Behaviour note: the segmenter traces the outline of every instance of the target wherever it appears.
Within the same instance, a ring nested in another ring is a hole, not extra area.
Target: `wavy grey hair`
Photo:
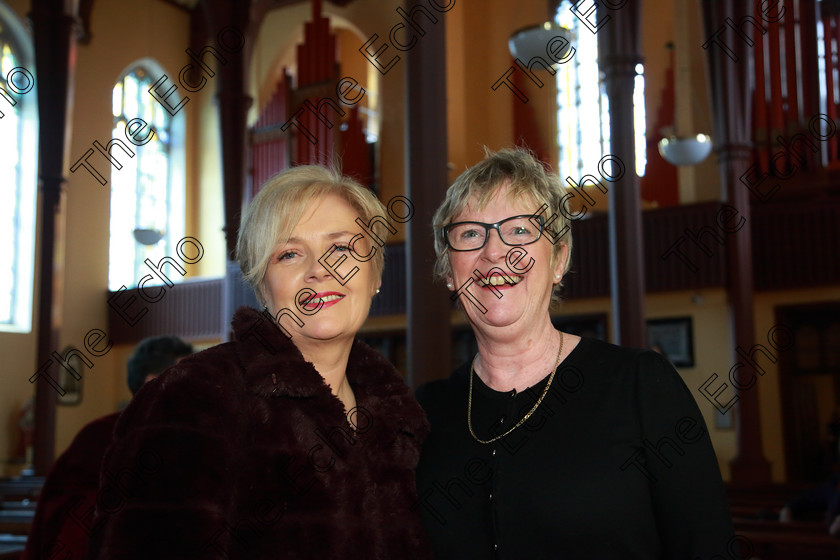
[[[564,274],[568,270],[572,248],[572,239],[567,191],[557,174],[549,171],[529,150],[519,147],[503,149],[494,153],[485,147],[485,159],[463,172],[447,190],[445,199],[433,215],[434,245],[437,258],[434,270],[436,280],[444,281],[452,275],[449,249],[442,234],[442,228],[451,223],[464,209],[469,201],[473,200],[478,209],[482,211],[502,186],[510,185],[510,196],[519,199],[523,198],[531,202],[535,214],[544,204],[547,208],[541,215],[550,223],[544,230],[543,236],[549,242],[558,239],[553,243],[550,266],[555,266],[562,253],[563,245],[567,248],[563,269]],[[555,287],[552,300],[558,300],[562,282]],[[546,236],[546,228],[551,234],[551,240]]]

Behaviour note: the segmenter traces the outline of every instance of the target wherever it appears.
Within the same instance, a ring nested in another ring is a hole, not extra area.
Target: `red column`
[[[752,109],[751,104],[752,94],[748,91],[750,62],[754,54],[747,44],[725,24],[727,16],[736,22],[747,15],[753,15],[754,5],[748,0],[703,0],[703,12],[706,35],[710,37],[725,28],[719,39],[735,54],[737,61],[732,59],[720,45],[711,44],[707,49],[709,64],[714,124],[714,143],[720,169],[722,194],[723,200],[736,209],[745,222],[737,234],[727,236],[726,244],[728,271],[728,293],[731,305],[730,318],[735,346],[747,350],[755,343],[753,312],[753,260],[751,240],[751,210],[749,192],[739,179],[751,165]],[[740,399],[734,409],[738,443],[738,455],[730,462],[732,483],[741,486],[758,486],[770,483],[770,465],[763,454],[758,393],[754,387],[737,393]],[[752,34],[751,26],[745,26],[745,32]],[[741,360],[735,352],[733,363]]]

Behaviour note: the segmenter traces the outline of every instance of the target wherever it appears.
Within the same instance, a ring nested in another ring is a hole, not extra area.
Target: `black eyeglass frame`
[[[507,246],[515,247],[529,245],[538,241],[542,236],[545,220],[542,215],[536,216],[530,214],[513,216],[492,224],[475,221],[470,221],[454,222],[440,228],[441,235],[445,243],[450,250],[458,252],[468,252],[482,249],[486,244],[489,237],[489,230],[494,229],[496,230],[500,240]],[[465,224],[473,224],[482,226],[485,230],[485,236],[484,241],[481,246],[470,249],[455,249],[451,244],[448,238],[448,232],[450,228]],[[526,243],[507,243],[504,239],[501,233],[500,227],[503,223],[520,218],[528,218],[531,222],[536,224],[539,228],[537,236],[534,240]]]

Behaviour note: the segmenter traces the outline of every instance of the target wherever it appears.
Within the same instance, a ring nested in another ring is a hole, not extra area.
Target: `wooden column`
[[[217,65],[218,72],[217,96],[220,119],[221,149],[226,245],[228,261],[234,256],[248,174],[247,114],[253,100],[247,93],[247,63],[251,46],[250,0],[207,0],[204,4],[209,28],[209,35],[214,38],[225,27],[232,26],[246,37],[244,48],[234,53],[225,53],[226,63]]]
[[[38,307],[37,367],[48,362],[51,352],[59,349],[59,336],[62,323],[64,273],[65,215],[64,171],[68,166],[68,146],[72,126],[68,114],[72,105],[72,98],[77,26],[77,3],[70,0],[33,0],[30,15],[34,36],[39,118],[39,139],[41,218],[38,229],[40,244],[39,260],[40,278],[37,295]],[[56,389],[47,382],[45,375],[55,375],[57,365],[53,362],[43,376],[35,380],[35,409],[34,466],[36,475],[45,476],[53,462],[55,439]]]
[[[752,94],[749,88],[749,73],[753,53],[749,46],[725,24],[727,17],[737,22],[747,15],[754,15],[754,5],[748,0],[704,0],[702,5],[706,36],[710,38],[719,33],[718,37],[735,56],[734,61],[720,44],[709,44],[707,50],[709,64],[714,124],[713,140],[720,170],[722,197],[745,221],[742,228],[735,233],[726,236],[726,244],[731,327],[735,346],[749,351],[755,342],[753,311],[753,260],[751,240],[751,212],[749,191],[739,180],[751,164]],[[740,398],[733,410],[735,414],[738,450],[737,455],[730,463],[732,483],[741,486],[756,486],[771,483],[770,464],[763,455],[758,390],[755,386],[737,393]],[[751,36],[753,32],[751,25],[745,25],[742,32]],[[736,352],[733,356],[733,364],[743,360]],[[742,371],[741,377],[746,384],[747,375]]]
[[[646,348],[645,317],[645,293],[642,228],[639,180],[635,172],[635,145],[633,111],[633,94],[636,65],[644,62],[640,52],[640,2],[629,1],[619,9],[607,9],[603,3],[598,4],[598,22],[609,16],[598,36],[599,64],[603,75],[609,103],[611,146],[611,154],[620,159],[625,169],[624,176],[609,184],[609,233],[612,307],[613,313],[613,342],[624,346]]]
[[[433,213],[442,201],[447,187],[446,98],[445,14],[436,14],[439,22],[424,27],[426,33],[405,56],[406,70],[406,173],[407,195],[414,205],[415,214],[407,225],[407,314],[408,318],[407,339],[407,358],[408,382],[415,387],[423,382],[448,376],[451,370],[450,293],[441,286],[432,284],[432,270],[435,259],[432,234],[430,228]],[[421,5],[428,10],[428,3],[420,0],[407,0],[405,8],[409,13],[414,5]]]

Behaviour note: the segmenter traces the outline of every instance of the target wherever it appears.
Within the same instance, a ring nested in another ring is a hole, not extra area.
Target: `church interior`
[[[840,2],[833,0],[406,0],[0,0],[0,159],[6,238],[0,288],[0,349],[5,365],[0,398],[0,558],[19,558],[43,478],[85,423],[122,408],[132,398],[125,381],[127,360],[137,342],[154,335],[176,335],[200,350],[229,340],[231,314],[241,305],[257,306],[233,257],[242,210],[268,178],[296,164],[335,164],[372,190],[386,206],[396,233],[388,239],[382,288],[359,335],[393,363],[412,387],[441,377],[472,357],[476,347],[467,320],[442,285],[434,282],[431,216],[455,178],[491,150],[524,145],[561,176],[569,190],[575,250],[561,301],[550,310],[554,325],[568,332],[662,352],[674,364],[704,416],[729,496],[736,529],[760,559],[839,558],[840,540],[829,535],[820,515],[781,524],[778,513],[789,499],[840,471],[840,92]]]

